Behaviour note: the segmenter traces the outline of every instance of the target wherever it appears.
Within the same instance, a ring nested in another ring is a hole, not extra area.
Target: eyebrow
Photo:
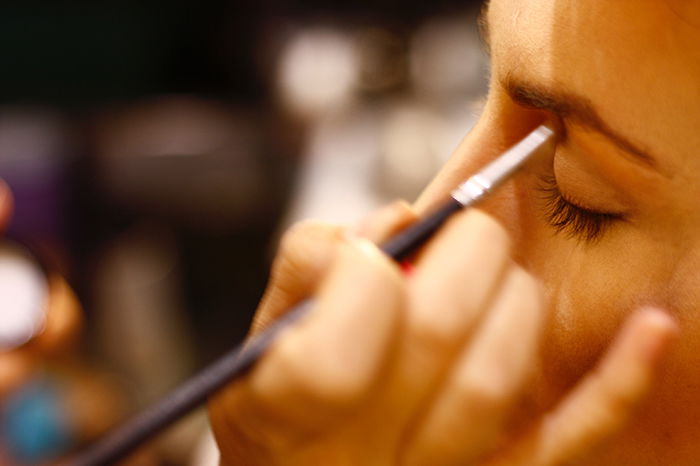
[[[584,97],[570,93],[523,82],[508,76],[503,80],[502,85],[512,100],[522,106],[549,111],[565,121],[575,122],[604,136],[616,146],[631,156],[634,160],[658,171],[658,159],[642,148],[611,128],[599,115],[590,101]]]

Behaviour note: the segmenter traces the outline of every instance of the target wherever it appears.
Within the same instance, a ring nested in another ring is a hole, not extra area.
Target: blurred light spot
[[[407,48],[404,40],[387,29],[373,27],[361,30],[357,35],[356,40],[359,57],[359,84],[362,89],[369,91],[386,91],[404,84],[407,77]]]
[[[455,94],[470,95],[483,93],[487,80],[487,59],[483,51],[475,28],[469,26],[475,22],[467,15],[459,15],[455,17],[433,19],[422,26],[413,37],[410,56],[410,73],[417,91],[436,97],[443,97]]]
[[[0,245],[0,350],[18,346],[26,342],[43,329],[47,304],[48,288],[46,278],[43,272],[27,251],[13,243],[5,242]]]
[[[45,380],[38,380],[32,382],[10,396],[5,402],[4,414],[1,427],[7,439],[12,456],[22,464],[39,464],[51,459],[57,455],[66,451],[71,445],[73,439],[68,416],[60,402],[57,387]]]
[[[287,46],[283,49],[278,72],[278,79],[281,96],[284,102],[292,111],[311,116],[342,105],[349,100],[358,80],[358,53],[352,40],[344,33],[326,28],[318,28],[304,31],[293,37]]]
[[[311,128],[307,149],[304,155],[304,164],[300,169],[285,226],[299,219],[314,218],[335,223],[352,223],[362,218],[370,211],[378,207],[383,200],[378,198],[373,191],[371,181],[376,173],[377,146],[381,128],[381,114],[373,109],[356,110],[358,111],[332,115],[333,117],[323,118]]]
[[[381,147],[382,183],[388,191],[400,197],[410,198],[416,195],[435,173],[439,167],[438,162],[443,138],[442,134],[444,126],[443,122],[439,115],[427,107],[422,106],[415,102],[407,102],[396,106],[390,112],[385,123]]]
[[[48,110],[39,108],[21,107],[3,107],[0,112],[0,152],[2,156],[0,164],[7,178],[7,170],[17,175],[32,176],[51,169],[62,162],[59,151],[67,144],[67,125],[59,116]]]
[[[184,96],[162,96],[131,105],[103,117],[96,133],[97,174],[100,187],[119,203],[124,203],[131,207],[170,216],[201,228],[219,228],[243,221],[255,214],[255,208],[266,193],[260,148],[259,127],[255,125],[254,114],[229,107],[216,101]]]

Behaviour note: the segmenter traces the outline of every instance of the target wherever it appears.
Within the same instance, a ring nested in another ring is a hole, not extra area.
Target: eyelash
[[[563,233],[572,238],[582,239],[587,242],[594,242],[600,239],[610,226],[617,221],[624,220],[624,216],[620,214],[593,211],[574,204],[564,198],[553,175],[549,174],[540,177],[538,191],[542,194],[541,198],[545,201],[544,211],[547,222],[554,228],[557,233]]]

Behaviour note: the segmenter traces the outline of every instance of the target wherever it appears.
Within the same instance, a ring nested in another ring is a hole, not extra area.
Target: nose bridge
[[[545,120],[544,115],[541,111],[529,110],[515,104],[503,91],[492,88],[483,111],[477,123],[461,142],[448,161],[424,191],[415,204],[416,209],[422,213],[444,200],[452,190],[526,136]]]

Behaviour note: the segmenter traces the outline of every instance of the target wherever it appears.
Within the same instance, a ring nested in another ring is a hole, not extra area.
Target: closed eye
[[[557,233],[562,233],[571,238],[579,239],[588,242],[594,242],[600,239],[605,232],[609,229],[611,225],[619,221],[625,220],[625,215],[617,213],[594,211],[580,206],[566,199],[561,192],[555,178],[552,174],[541,175],[537,189],[541,194],[541,198],[544,202],[544,215],[547,222],[554,228]]]

